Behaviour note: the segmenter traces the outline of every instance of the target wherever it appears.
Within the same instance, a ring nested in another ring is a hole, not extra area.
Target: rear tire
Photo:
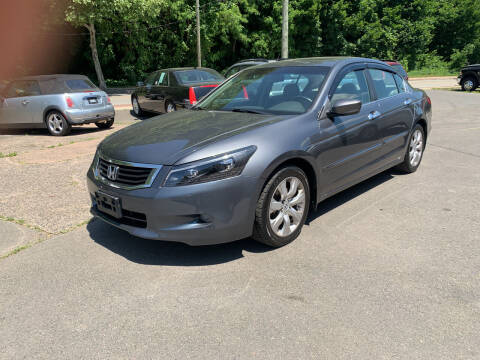
[[[281,169],[273,176],[265,186],[261,194],[257,204],[253,234],[253,239],[272,247],[280,247],[288,244],[296,239],[299,235],[304,224],[309,211],[310,197],[310,192],[308,180],[304,172],[298,167],[290,166]]]
[[[145,114],[145,113],[141,108],[140,103],[139,105],[138,98],[135,96],[133,96],[132,99],[132,105],[133,111],[136,116],[141,116]]]
[[[113,118],[106,121],[100,122],[95,123],[96,126],[101,129],[105,129],[112,128],[110,127],[114,124],[114,120]]]
[[[45,121],[47,128],[51,135],[56,136],[64,136],[69,134],[71,130],[71,125],[62,114],[58,111],[52,111],[47,114]]]
[[[406,153],[403,162],[396,167],[397,169],[406,173],[412,173],[416,171],[420,165],[423,155],[425,147],[425,135],[423,127],[421,125],[417,124],[410,135],[408,141],[408,145]]]
[[[472,76],[466,76],[465,78],[461,80],[461,86],[463,91],[474,91],[478,86],[478,82],[476,78]]]
[[[167,100],[165,103],[165,113],[168,113],[176,111],[176,107],[175,106],[171,101]]]

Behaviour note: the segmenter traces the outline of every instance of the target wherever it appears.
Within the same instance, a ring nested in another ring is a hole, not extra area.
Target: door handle
[[[381,113],[380,112],[375,110],[370,113],[369,112],[368,118],[369,120],[373,120],[381,116]]]
[[[31,102],[27,100],[23,100],[22,103],[24,105],[26,105]]]
[[[412,103],[412,99],[409,98],[404,101],[404,105],[408,105]]]

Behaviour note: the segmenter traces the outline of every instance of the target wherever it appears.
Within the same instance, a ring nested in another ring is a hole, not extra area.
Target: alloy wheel
[[[423,151],[423,136],[422,132],[418,129],[413,133],[410,143],[409,148],[409,160],[412,167],[416,167],[419,163],[421,159]]]
[[[64,124],[63,123],[63,119],[61,118],[59,114],[53,113],[48,118],[48,125],[52,133],[59,134],[63,131]]]
[[[301,223],[305,210],[305,201],[306,201],[304,185],[297,177],[288,177],[278,184],[273,194],[270,202],[268,214],[271,228],[277,236],[284,237],[289,235],[296,230]]]
[[[469,79],[464,81],[464,89],[468,91],[472,91],[474,85],[472,80]]]
[[[175,108],[173,104],[169,102],[167,105],[167,106],[166,110],[168,114],[169,113],[175,111]]]

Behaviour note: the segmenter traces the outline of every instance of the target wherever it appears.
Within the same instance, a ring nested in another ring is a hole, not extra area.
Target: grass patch
[[[27,223],[26,222],[26,221],[22,219],[18,219],[11,217],[7,217],[0,215],[0,220],[1,220],[14,223],[20,225],[25,226],[33,230],[48,234],[52,234],[48,232],[35,225],[31,225]]]
[[[14,157],[18,155],[17,152],[11,152],[7,154],[4,154],[0,152],[0,158],[3,158]]]
[[[60,144],[47,146],[48,149],[52,149],[57,147],[61,147],[65,145],[62,143],[58,143]],[[76,142],[72,141],[69,143],[72,144]]]
[[[411,80],[411,78],[420,77],[430,77],[449,76],[454,76],[458,75],[458,72],[443,68],[434,68],[432,69],[426,68],[424,69],[420,69],[408,71],[408,75]]]

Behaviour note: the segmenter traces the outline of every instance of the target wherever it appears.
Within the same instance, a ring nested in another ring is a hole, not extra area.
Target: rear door
[[[367,81],[365,65],[355,65],[344,70],[337,76],[329,92],[329,98],[330,106],[334,105],[336,101],[344,99],[362,101],[362,106],[360,112],[353,115],[324,117],[320,120],[319,129],[319,140],[315,146],[319,155],[317,159],[318,165],[322,172],[320,187],[323,194],[331,194],[357,181],[370,172],[378,157],[381,144],[381,136],[379,131],[377,107]]]
[[[404,155],[404,148],[406,144],[413,119],[413,113],[410,105],[412,101],[409,97],[404,88],[398,86],[395,77],[400,78],[398,75],[391,71],[371,65],[367,72],[375,93],[377,108],[376,110],[381,114],[378,123],[383,145],[381,151],[382,158],[378,166],[397,160]]]
[[[0,109],[0,121],[2,125],[23,124],[25,125],[34,123],[34,116],[36,111],[40,111],[42,102],[40,88],[37,81],[27,80],[19,80],[11,83],[6,93],[6,97]]]

